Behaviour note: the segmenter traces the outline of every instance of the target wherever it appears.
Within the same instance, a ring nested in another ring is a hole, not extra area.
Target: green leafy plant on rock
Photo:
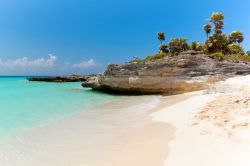
[[[250,57],[250,50],[246,52],[246,55]]]
[[[198,48],[199,44],[195,41],[193,41],[191,45],[191,49],[196,51]]]
[[[228,46],[230,43],[229,38],[224,34],[213,34],[213,35],[209,37],[209,38],[205,43],[206,48],[210,54],[211,53],[222,52],[225,54],[226,54],[228,50]]]
[[[189,48],[187,41],[187,39],[183,38],[172,38],[169,43],[169,49],[172,54],[175,55],[181,52],[188,50]]]
[[[232,43],[234,44],[229,44],[228,47],[229,50],[229,54],[237,54],[244,55],[245,54],[242,47],[241,48],[240,44]]]
[[[191,44],[190,49],[196,51],[201,51],[205,52],[205,50],[204,45],[195,41],[194,40]]]
[[[171,56],[171,54],[169,53],[160,53],[150,56],[147,57],[142,61],[146,62],[155,61],[161,59],[165,58],[163,57]]]
[[[244,39],[244,36],[242,32],[238,31],[234,31],[230,34],[229,39],[230,37],[230,42],[233,43],[242,43]]]
[[[169,51],[169,46],[166,44],[161,44],[159,47],[160,53],[168,53]]]
[[[224,56],[226,56],[221,52],[218,52],[211,54],[211,57],[217,60],[222,61]]]

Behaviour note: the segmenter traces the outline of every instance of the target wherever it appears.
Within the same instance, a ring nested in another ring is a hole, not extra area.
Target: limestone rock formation
[[[104,73],[86,80],[82,85],[84,87],[91,87],[92,89],[110,92],[125,93],[148,94],[155,94],[159,93],[168,94],[177,94],[191,91],[204,89],[211,83],[238,75],[245,75],[250,74],[250,63],[237,61],[217,61],[204,54],[189,52],[187,52],[181,55],[168,57],[152,62],[133,63],[120,65],[113,64],[108,66]]]

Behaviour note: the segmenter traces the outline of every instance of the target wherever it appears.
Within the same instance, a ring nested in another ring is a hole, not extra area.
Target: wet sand
[[[174,138],[175,129],[171,124],[159,122],[153,122],[151,114],[164,106],[171,105],[186,98],[186,96],[171,96],[166,97],[154,96],[127,96],[115,101],[105,103],[97,106],[87,111],[80,112],[70,117],[49,125],[34,129],[24,134],[11,137],[0,142],[0,165],[3,166],[82,166],[136,166],[140,165],[147,166],[162,166],[169,153],[169,149],[168,142]]]
[[[87,111],[77,113],[70,117],[51,124],[34,129],[24,134],[13,137],[0,141],[0,165],[5,166],[111,166],[182,166],[186,165],[201,166],[249,166],[250,145],[249,136],[250,130],[247,124],[250,122],[249,103],[250,99],[248,93],[236,93],[225,94],[207,93],[200,91],[180,95],[170,96],[132,96],[122,97],[118,100],[105,103],[92,108]]]

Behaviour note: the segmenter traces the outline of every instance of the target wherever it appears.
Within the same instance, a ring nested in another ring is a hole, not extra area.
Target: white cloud
[[[18,69],[35,68],[45,68],[54,67],[57,60],[57,57],[51,54],[50,53],[48,59],[42,58],[35,59],[33,60],[28,59],[30,58],[24,57],[13,60],[8,60],[4,61],[0,59],[0,67],[14,69]]]
[[[86,61],[82,61],[82,62],[77,64],[73,64],[72,66],[78,68],[87,68],[97,66],[99,65],[92,59],[90,59]]]

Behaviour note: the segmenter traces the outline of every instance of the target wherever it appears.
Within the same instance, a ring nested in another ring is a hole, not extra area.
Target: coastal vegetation
[[[174,38],[170,39],[168,43],[164,42],[166,41],[165,33],[161,32],[157,33],[159,42],[160,41],[159,51],[156,55],[149,56],[144,59],[135,59],[130,61],[131,63],[146,62],[158,60],[164,58],[168,56],[177,56],[186,51],[191,50],[202,52],[204,54],[209,55],[209,57],[213,58],[220,61],[225,60],[235,60],[250,61],[250,51],[245,52],[241,45],[244,40],[244,35],[241,31],[237,30],[232,32],[228,35],[223,32],[224,28],[224,14],[220,12],[216,12],[211,15],[209,19],[208,18],[209,23],[203,26],[203,29],[206,35],[206,40],[202,43],[194,41],[189,44],[187,38]]]
[[[189,43],[187,38],[177,38],[167,39],[164,32],[160,32],[156,35],[160,43],[158,48],[159,50],[157,54],[141,59],[137,57],[128,64],[112,64],[108,65],[105,71],[96,77],[92,77],[83,82],[81,86],[95,90],[111,93],[126,94],[159,94],[170,95],[184,93],[204,89],[216,82],[224,80],[231,77],[250,74],[250,51],[244,51],[241,44],[244,40],[244,34],[240,31],[234,31],[229,34],[224,33],[224,14],[217,12],[218,13],[213,13],[209,19],[209,23],[203,26],[204,34],[207,38],[202,42],[193,41]]]

